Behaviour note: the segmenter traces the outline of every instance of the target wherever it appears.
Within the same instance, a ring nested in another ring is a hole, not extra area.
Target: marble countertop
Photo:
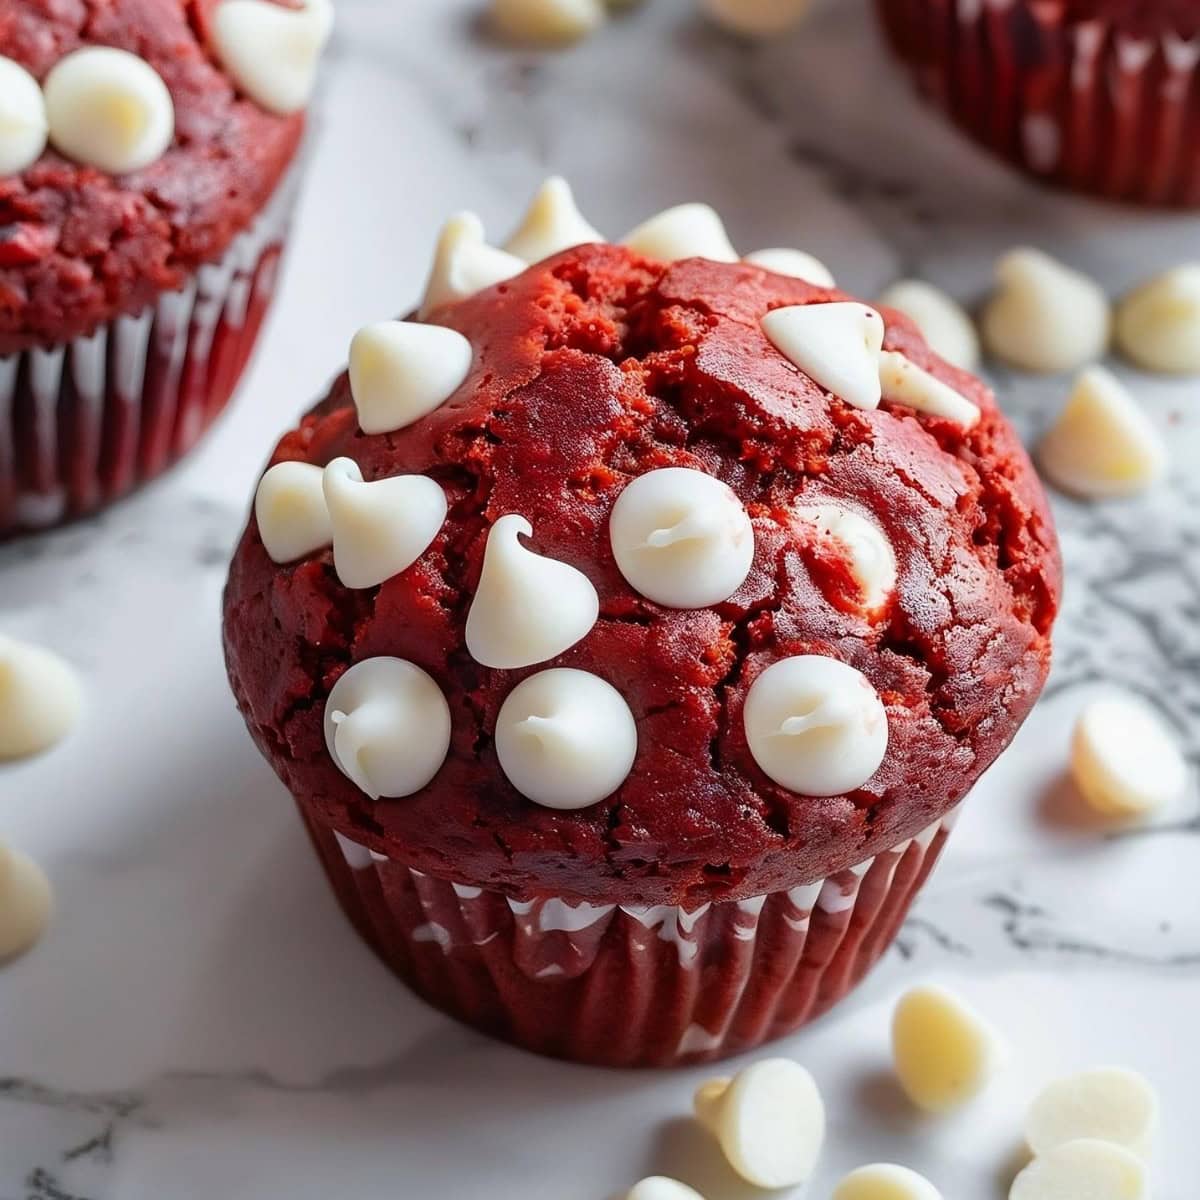
[[[714,1200],[750,1200],[685,1114],[701,1072],[618,1074],[537,1060],[452,1025],[415,1001],[351,934],[331,899],[282,788],[251,746],[226,689],[218,641],[219,590],[255,475],[274,440],[334,372],[359,324],[405,309],[416,297],[440,219],[466,205],[503,231],[550,169],[572,178],[589,218],[614,235],[671,201],[707,198],[722,209],[737,245],[800,244],[828,261],[843,284],[868,296],[899,273],[920,273],[972,301],[985,290],[994,254],[1018,240],[1044,245],[1120,289],[1200,242],[1200,218],[1127,212],[1040,192],[968,147],[917,103],[879,48],[863,0],[829,0],[797,36],[750,49],[703,27],[684,0],[651,0],[585,46],[557,55],[520,54],[481,39],[469,0],[342,0],[312,170],[281,298],[237,407],[182,469],[95,521],[0,549],[0,629],[54,646],[81,668],[91,706],[71,740],[49,756],[0,770],[0,835],[40,858],[54,880],[60,914],[41,946],[0,973],[0,1200],[288,1200],[445,1195],[457,1200],[603,1200],[651,1171],[680,1175]],[[1122,833],[1090,823],[1062,779],[1070,722],[1089,692],[1114,680],[1151,699],[1200,758],[1200,388],[1136,377],[1137,389],[1172,436],[1171,481],[1140,500],[1090,507],[1056,499],[1069,575],[1053,680],[1033,719],[970,800],[946,858],[883,966],[831,1016],[778,1047],[811,1066],[829,1103],[830,1135],[814,1198],[850,1167],[881,1157],[921,1168],[954,1200],[1000,1200],[1012,1173],[1022,1111],[1036,1086],[1058,1072],[1109,1061],[1139,1067],[1162,1089],[1166,1113],[1156,1166],[1158,1200],[1190,1200],[1200,1165],[1194,1106],[1200,1000],[1200,824],[1191,808],[1152,828]],[[902,985],[931,977],[957,986],[1009,1033],[1014,1059],[983,1102],[949,1121],[918,1121],[898,1098],[887,1071],[888,1009]],[[1024,434],[1034,437],[1063,398],[1064,382],[996,373],[993,381]]]

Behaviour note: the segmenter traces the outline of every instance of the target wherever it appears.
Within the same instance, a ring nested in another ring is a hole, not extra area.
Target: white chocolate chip
[[[757,677],[746,695],[743,718],[749,749],[759,767],[780,786],[809,796],[831,796],[853,791],[869,781],[882,763],[888,744],[888,717],[878,693],[862,673],[837,659],[816,655],[788,657],[771,665]]]
[[[777,274],[798,278],[817,287],[832,288],[836,286],[834,278],[827,266],[814,256],[798,249],[786,248],[768,248],[745,255],[745,261],[764,268]]]
[[[703,9],[710,18],[724,29],[739,35],[754,38],[767,38],[786,32],[804,19],[811,5],[811,0],[701,0]]]
[[[1151,371],[1179,374],[1200,374],[1200,262],[1185,264],[1156,277],[1135,290],[1121,301],[1116,316],[1116,338],[1121,350],[1134,362]]]
[[[579,245],[605,242],[604,238],[583,216],[579,210],[570,186],[565,179],[556,176],[546,180],[533,199],[518,229],[505,245],[504,250],[528,263],[534,263]]]
[[[1015,1179],[1009,1193],[1009,1200],[1147,1200],[1150,1194],[1145,1166],[1138,1157],[1125,1148],[1098,1140],[1081,1139],[1066,1143],[1033,1160]]]
[[[1103,355],[1109,342],[1111,322],[1110,304],[1104,292],[1091,278],[1067,267],[1039,250],[1025,247],[1008,252],[996,265],[998,288],[982,314],[983,339],[990,353],[1013,365],[1035,372],[1052,373],[1079,368]]]
[[[946,361],[964,370],[973,371],[978,367],[980,358],[979,338],[970,316],[957,302],[939,288],[920,280],[902,280],[891,285],[879,298],[879,304],[900,311],[912,320],[931,348]]]
[[[216,10],[213,25],[214,47],[223,64],[243,92],[268,111],[283,115],[298,111],[306,105],[312,93],[320,57],[332,31],[335,10],[330,0],[305,0],[299,11],[263,0],[222,0]]]
[[[575,810],[589,807],[614,793],[629,775],[637,750],[637,729],[631,711],[617,690],[593,673],[558,667],[525,678],[506,698],[496,719],[495,748],[503,772],[520,793],[538,805],[559,810]]]
[[[49,882],[41,868],[24,854],[0,844],[0,963],[11,960],[28,951],[39,941],[49,922],[53,911],[53,895]]]
[[[833,1200],[942,1200],[941,1193],[928,1179],[906,1167],[888,1163],[876,1163],[857,1168],[842,1179],[834,1190]]]
[[[1145,490],[1161,479],[1167,468],[1167,451],[1163,437],[1123,384],[1108,369],[1094,365],[1081,373],[1061,414],[1044,436],[1037,450],[1038,463],[1046,477],[1059,488],[1087,499],[1129,496]]]
[[[331,522],[335,570],[344,587],[356,589],[373,587],[404,571],[424,553],[440,530],[448,510],[444,491],[434,480],[422,475],[400,475],[366,483],[355,461],[342,457],[329,463],[323,474],[323,488]]]
[[[881,397],[879,358],[884,337],[884,324],[879,312],[853,301],[791,306],[773,310],[762,319],[761,325],[766,336],[785,357],[822,387],[840,397],[848,404],[863,409],[877,408]]]
[[[0,56],[0,177],[19,174],[36,161],[44,151],[48,136],[48,120],[42,90],[36,79],[20,64],[9,58]]]
[[[576,41],[593,33],[604,23],[606,16],[603,0],[491,0],[490,20],[493,26],[502,36],[515,41],[549,44],[562,44]]]
[[[487,288],[516,276],[526,269],[527,264],[517,256],[486,244],[483,224],[475,213],[463,212],[451,217],[444,226],[440,234],[419,315],[422,320],[439,307],[470,297]]]
[[[722,603],[736,592],[748,575],[754,556],[754,531],[742,502],[727,485],[704,472],[687,468],[664,468],[639,476],[626,486],[613,508],[610,520],[610,542],[618,567],[631,586],[652,601],[671,608],[699,608]]]
[[[1131,695],[1112,693],[1088,702],[1076,722],[1071,751],[1071,772],[1077,787],[1091,808],[1113,816],[1145,816],[1176,804],[1185,794],[1188,780],[1188,765],[1176,740],[1157,713],[1146,703]]]
[[[979,1094],[994,1076],[1005,1056],[1003,1041],[991,1025],[960,998],[943,987],[925,985],[912,988],[901,997],[894,1012],[892,1026],[892,1051],[896,1074],[905,1093],[919,1108],[932,1113],[951,1112]]]
[[[520,515],[505,515],[496,521],[488,535],[480,581],[467,617],[464,637],[474,660],[492,668],[512,669],[534,665],[559,655],[586,636],[596,622],[600,606],[597,593],[587,576],[567,563],[536,554],[523,545],[519,538],[533,535],[531,523]]]
[[[627,1193],[626,1200],[704,1200],[695,1190],[676,1180],[662,1176],[651,1176],[640,1181]]]
[[[906,405],[926,414],[946,419],[968,430],[980,421],[981,412],[976,405],[951,387],[898,352],[882,351],[879,356],[880,381],[883,399]]]
[[[374,657],[353,665],[335,682],[324,709],[324,727],[327,749],[340,771],[373,800],[404,797],[423,789],[435,776],[445,760],[451,737],[451,713],[441,690],[431,676],[411,662],[396,657]]]
[[[879,612],[895,593],[898,574],[895,553],[886,535],[874,521],[852,510],[833,504],[821,504],[811,506],[799,505],[790,510],[795,517],[814,526],[824,535],[839,543],[849,561],[852,573],[861,588],[863,608],[870,612]]]
[[[1143,1157],[1149,1152],[1158,1116],[1158,1098],[1148,1082],[1136,1072],[1118,1068],[1098,1068],[1052,1082],[1037,1096],[1024,1123],[1026,1140],[1034,1155],[1044,1155],[1058,1146],[1080,1139],[1094,1139],[1120,1145]]]
[[[364,326],[352,340],[349,355],[349,376],[360,427],[367,434],[392,432],[407,427],[440,407],[466,380],[473,361],[473,349],[469,340],[456,330],[413,322],[389,320]]]
[[[60,657],[40,647],[0,635],[0,760],[26,757],[42,752],[60,741],[75,724],[82,706],[82,689],[75,671]]]
[[[621,243],[641,256],[668,263],[687,258],[697,257],[719,262],[737,262],[739,256],[731,243],[719,214],[710,206],[700,203],[686,203],[668,209],[650,218],[625,235]]]
[[[801,1185],[809,1180],[821,1152],[825,1134],[825,1109],[812,1075],[798,1063],[781,1057],[756,1061],[733,1078],[716,1078],[700,1086],[693,1101],[697,1119],[718,1141],[731,1167],[745,1180],[761,1188],[777,1188]]]
[[[303,462],[281,462],[270,468],[259,483],[255,500],[255,514],[261,540],[270,558],[277,564],[289,563],[305,557],[331,544],[332,529],[323,489],[323,468]]]
[[[57,150],[73,160],[116,175],[137,171],[160,159],[175,137],[173,100],[161,77],[146,61],[126,51],[109,47],[92,46],[74,51],[58,61],[45,80],[43,86],[50,140]]]

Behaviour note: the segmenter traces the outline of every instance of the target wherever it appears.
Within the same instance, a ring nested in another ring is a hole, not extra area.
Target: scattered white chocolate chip
[[[466,381],[474,357],[470,340],[454,329],[408,321],[389,320],[364,326],[353,338],[349,354],[349,379],[361,429],[368,434],[392,432],[409,426],[440,407]]]
[[[1147,1200],[1150,1194],[1146,1168],[1137,1156],[1121,1146],[1094,1139],[1079,1139],[1056,1147],[1036,1158],[1016,1176],[1009,1192],[1009,1200]]]
[[[811,0],[701,0],[703,9],[710,18],[723,28],[738,35],[755,38],[766,38],[783,33],[800,23],[806,15],[811,5]]]
[[[944,418],[966,429],[970,429],[979,421],[981,414],[977,406],[954,389],[897,351],[881,351],[879,358],[880,383],[883,399],[906,405],[926,414]]]
[[[305,0],[299,10],[263,0],[221,0],[213,21],[213,40],[218,57],[243,92],[268,111],[283,115],[298,111],[306,105],[313,90],[319,59],[333,29],[334,11],[331,0]]]
[[[620,787],[632,768],[637,749],[637,728],[632,714],[618,691],[593,673],[557,667],[532,675],[514,688],[502,705],[496,720],[495,747],[503,773],[520,793],[538,805],[559,810],[581,810],[606,798]]]
[[[972,320],[968,313],[944,291],[926,282],[918,280],[902,280],[891,285],[879,298],[879,304],[900,311],[912,320],[931,348],[946,361],[964,370],[973,371],[978,367],[980,358],[979,338]]]
[[[903,1089],[916,1106],[930,1113],[945,1113],[956,1109],[980,1093],[991,1080],[1005,1057],[1003,1042],[992,1026],[959,997],[943,987],[924,985],[907,990],[896,1006],[892,1023],[892,1051],[896,1074]]]
[[[1182,265],[1156,277],[1130,293],[1119,303],[1116,319],[1116,339],[1122,351],[1134,362],[1151,371],[1176,374],[1200,374],[1200,261]]]
[[[446,759],[451,737],[451,713],[441,690],[431,676],[411,662],[397,657],[374,657],[353,665],[335,682],[324,708],[324,728],[327,750],[342,773],[372,799],[406,797],[422,789],[432,780]]]
[[[1036,1098],[1026,1118],[1025,1138],[1034,1155],[1045,1155],[1056,1147],[1080,1139],[1093,1139],[1116,1144],[1144,1157],[1149,1151],[1158,1117],[1158,1098],[1148,1082],[1136,1072],[1118,1068],[1098,1068],[1052,1082]]]
[[[941,1193],[927,1178],[908,1168],[890,1163],[876,1163],[857,1168],[841,1179],[833,1193],[833,1200],[942,1200]]]
[[[1145,490],[1161,479],[1168,467],[1165,441],[1147,414],[1116,376],[1105,368],[1093,365],[1080,374],[1065,406],[1036,449],[1039,466],[1050,481],[1067,492],[1091,499],[1129,496]]]
[[[815,286],[829,288],[836,287],[834,278],[827,266],[814,256],[798,249],[786,248],[768,248],[745,255],[745,261],[764,268],[778,274],[798,278]]]
[[[534,263],[579,245],[605,242],[604,237],[583,217],[576,204],[572,190],[565,179],[555,176],[546,180],[533,199],[518,229],[504,246],[505,251],[529,263]]]
[[[46,78],[43,85],[50,141],[59,152],[76,161],[118,175],[140,170],[159,159],[171,144],[174,136],[174,110],[171,96],[161,77],[147,62],[132,53],[111,47],[93,46],[74,51],[58,61]]]
[[[36,161],[44,151],[48,136],[48,120],[42,90],[37,80],[20,64],[9,58],[0,55],[0,177],[19,174]]]
[[[255,499],[255,514],[261,540],[270,558],[278,564],[288,563],[307,556],[332,543],[332,529],[323,489],[323,468],[303,462],[281,462],[271,467],[260,480]]]
[[[820,1154],[825,1136],[825,1108],[813,1076],[800,1063],[784,1058],[768,1058],[751,1064],[731,1079],[724,1077],[705,1082],[695,1093],[694,1106],[698,1121],[716,1138],[732,1168],[748,1182],[764,1189],[799,1186],[809,1180]]]
[[[761,326],[766,336],[785,357],[822,387],[840,397],[848,404],[863,409],[875,409],[880,402],[881,392],[879,360],[884,336],[884,322],[879,313],[865,305],[853,301],[790,306],[773,310],[762,319]]]
[[[323,474],[323,489],[331,523],[335,570],[344,586],[356,589],[376,586],[407,569],[430,546],[445,520],[448,505],[442,487],[424,475],[400,475],[366,483],[357,464],[349,458],[338,458],[329,463]]]
[[[82,706],[82,689],[75,671],[59,656],[38,646],[16,640],[0,634],[0,760],[26,757],[42,752],[60,741],[75,724]]]
[[[734,594],[748,576],[754,554],[754,535],[749,516],[735,493],[723,482],[703,472],[687,468],[663,468],[631,480],[616,501],[610,519],[610,540],[616,563],[629,584],[652,601],[671,608],[699,608],[721,603]]]
[[[463,212],[451,217],[444,226],[440,234],[419,315],[422,320],[439,307],[474,295],[480,291],[516,276],[526,269],[527,264],[517,256],[486,244],[483,224],[475,213]]]
[[[593,33],[604,23],[606,15],[603,0],[491,0],[490,20],[493,26],[502,36],[517,41],[550,44],[561,44],[576,41]]]
[[[891,543],[876,522],[854,511],[835,504],[797,505],[791,511],[795,517],[812,525],[824,535],[839,543],[848,558],[853,576],[861,588],[863,608],[869,612],[879,612],[895,593],[898,575],[897,561]]]
[[[772,780],[791,791],[813,796],[834,796],[859,788],[873,776],[883,760],[888,742],[888,717],[878,693],[862,673],[837,659],[816,655],[800,655],[775,662],[757,677],[746,695],[743,718],[749,748],[757,764]]]
[[[49,922],[53,909],[53,896],[49,881],[40,867],[25,855],[0,843],[0,963],[16,958],[30,949],[39,941]]]
[[[470,607],[465,628],[466,646],[474,659],[487,667],[506,669],[525,667],[551,659],[581,640],[594,627],[599,611],[598,593],[586,575],[567,563],[533,553],[519,539],[533,535],[531,523],[520,515],[505,515],[497,520],[488,534],[480,581]]]
[[[704,1200],[695,1190],[676,1180],[662,1176],[651,1176],[640,1181],[626,1194],[626,1200]]]
[[[1035,372],[1052,373],[1079,368],[1103,355],[1110,339],[1111,313],[1107,296],[1093,280],[1034,248],[1017,248],[1000,259],[996,269],[998,287],[982,314],[983,339],[989,351],[1010,364]]]
[[[650,218],[625,235],[621,243],[640,255],[668,263],[687,258],[697,257],[719,262],[737,262],[739,256],[731,243],[719,214],[706,203],[686,203],[668,209]]]

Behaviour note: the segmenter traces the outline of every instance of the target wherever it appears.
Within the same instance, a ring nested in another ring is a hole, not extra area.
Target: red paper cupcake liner
[[[862,979],[893,940],[916,894],[936,862],[954,822],[952,814],[881,855],[809,885],[744,901],[714,903],[691,911],[672,906],[600,906],[548,898],[520,901],[495,892],[436,879],[377,854],[324,824],[301,805],[301,813],[344,912],[381,959],[427,1002],[468,1025],[537,1053],[604,1066],[669,1066],[713,1060],[742,1052],[787,1034],[827,1011]]]
[[[877,6],[892,46],[913,71],[922,92],[940,106],[976,140],[1048,182],[1116,200],[1168,206],[1200,207],[1200,36],[1188,38],[1166,30],[1158,37],[1136,36],[1103,19],[1065,22],[1059,5],[1026,0],[877,0]]]
[[[0,538],[49,527],[93,511],[157,476],[185,454],[226,406],[249,358],[273,294],[278,265],[298,190],[299,168],[290,170],[253,226],[235,239],[220,261],[201,267],[185,289],[165,295],[141,314],[119,317],[85,338],[0,358]]]

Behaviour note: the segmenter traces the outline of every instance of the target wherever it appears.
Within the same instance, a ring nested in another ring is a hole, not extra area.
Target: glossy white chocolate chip
[[[513,514],[500,517],[489,531],[480,580],[465,625],[465,641],[473,659],[488,667],[512,669],[534,665],[559,655],[586,636],[595,624],[599,610],[598,594],[587,576],[569,564],[534,553],[519,540],[533,535],[533,527],[523,516]]]
[[[48,749],[66,736],[77,720],[83,701],[82,689],[74,669],[57,655],[41,647],[0,635],[0,760],[27,757]]]
[[[869,612],[876,612],[883,608],[895,593],[898,574],[896,558],[891,543],[876,522],[850,509],[834,504],[798,505],[791,510],[795,517],[809,524],[839,544],[848,560],[854,578],[861,588],[863,608]]]
[[[324,730],[328,752],[344,775],[372,799],[405,797],[422,789],[434,778],[446,758],[451,738],[451,713],[441,690],[431,676],[411,662],[397,657],[374,657],[353,665],[335,682],[324,709]]]
[[[490,18],[493,26],[502,36],[517,41],[550,44],[562,44],[578,40],[596,31],[604,22],[606,15],[603,0],[491,0]]]
[[[811,0],[701,0],[703,9],[711,19],[725,29],[738,35],[755,38],[766,38],[783,33],[802,22],[811,6]]]
[[[1034,1159],[1015,1179],[1009,1193],[1009,1200],[1147,1200],[1150,1194],[1146,1168],[1137,1156],[1121,1146],[1094,1139],[1080,1139],[1063,1144]]]
[[[809,1181],[819,1157],[825,1137],[825,1109],[812,1075],[797,1062],[782,1058],[769,1058],[751,1064],[731,1079],[723,1076],[703,1084],[694,1095],[696,1118],[717,1139],[731,1167],[745,1180],[761,1188],[793,1187]]]
[[[944,418],[968,430],[979,422],[981,414],[977,406],[954,389],[897,351],[880,351],[879,368],[882,397],[890,402],[903,404],[928,415]]]
[[[593,673],[557,667],[531,676],[516,686],[503,703],[496,721],[495,746],[501,769],[516,789],[529,800],[548,808],[564,810],[584,809],[608,797],[620,787],[632,768],[637,748],[637,729],[631,711],[617,690]]]
[[[1109,1067],[1093,1069],[1052,1082],[1036,1097],[1025,1121],[1025,1139],[1034,1155],[1045,1155],[1059,1145],[1080,1139],[1094,1139],[1120,1145],[1144,1157],[1149,1152],[1158,1118],[1158,1099],[1153,1089],[1141,1075],[1129,1070]]]
[[[815,286],[829,288],[836,287],[834,278],[827,266],[814,256],[798,249],[780,247],[759,250],[745,256],[745,261],[764,268],[777,274],[798,278]]]
[[[117,175],[139,170],[158,160],[172,143],[174,135],[174,110],[171,96],[161,77],[146,61],[126,51],[110,47],[91,46],[69,53],[52,68],[43,85],[50,141],[60,153],[80,163]]]
[[[1012,365],[1035,372],[1052,373],[1079,368],[1104,355],[1110,338],[1111,314],[1108,297],[1092,279],[1066,266],[1038,250],[1026,247],[1012,250],[997,263],[997,289],[982,313],[983,339],[990,353]]]
[[[881,396],[879,359],[883,343],[884,325],[882,318],[875,310],[855,301],[791,306],[773,310],[762,319],[762,330],[777,350],[821,387],[833,393],[854,407],[871,410],[878,406]]]
[[[723,482],[703,472],[687,468],[666,468],[652,471],[629,482],[615,503],[610,520],[610,541],[618,567],[629,584],[648,599],[673,609],[700,608],[724,602],[737,591],[748,575],[754,556],[754,535],[749,516],[735,493]]]
[[[697,257],[719,262],[736,262],[739,256],[732,245],[720,216],[714,209],[704,203],[686,203],[668,209],[650,218],[625,235],[621,243],[640,255],[668,263],[687,258]]]
[[[504,250],[528,263],[534,263],[579,245],[605,242],[604,237],[584,218],[575,201],[572,190],[566,180],[556,176],[546,180],[533,199],[518,229],[504,246]]]
[[[259,483],[255,500],[255,514],[261,540],[270,558],[279,565],[305,557],[331,544],[332,529],[323,489],[323,468],[303,462],[281,462],[270,468]]]
[[[1067,403],[1037,448],[1037,460],[1043,474],[1059,488],[1082,497],[1094,499],[1127,496],[1142,492],[1163,478],[1167,467],[1166,443],[1152,421],[1118,378],[1104,367],[1092,366],[1079,374]]]
[[[895,1008],[892,1024],[892,1049],[895,1072],[904,1091],[917,1107],[932,1113],[951,1112],[979,1094],[994,1077],[1005,1056],[1003,1041],[991,1025],[957,995],[942,987],[926,985],[912,988],[903,995]]]
[[[473,349],[469,340],[456,330],[408,321],[389,320],[364,326],[353,338],[349,354],[349,376],[360,427],[367,434],[392,432],[409,426],[440,407],[467,380],[473,359]]]
[[[939,288],[920,280],[902,280],[891,285],[879,298],[879,304],[900,311],[912,320],[931,348],[946,361],[965,370],[972,371],[978,367],[980,358],[979,338],[972,319],[960,305]]]
[[[787,658],[771,665],[756,678],[746,697],[743,718],[749,749],[760,768],[778,784],[794,792],[814,796],[838,795],[861,787],[875,774],[884,758],[888,742],[888,717],[878,693],[860,671],[836,659],[813,654]]]
[[[440,234],[419,315],[422,320],[439,307],[470,297],[487,288],[516,276],[526,269],[527,264],[517,256],[486,244],[483,224],[475,213],[463,212],[451,217],[444,226]]]
[[[242,91],[262,107],[277,114],[289,114],[303,109],[311,96],[320,57],[332,31],[335,10],[330,0],[305,0],[298,11],[266,0],[221,0],[213,20],[213,37],[217,55]]]
[[[625,1200],[704,1200],[695,1190],[676,1180],[662,1176],[652,1176],[639,1181],[627,1194]]]
[[[941,1193],[927,1178],[908,1168],[892,1163],[877,1163],[860,1167],[846,1175],[834,1189],[833,1200],[942,1200]]]
[[[344,586],[356,589],[376,586],[407,569],[431,545],[446,518],[447,502],[442,487],[424,475],[400,475],[366,483],[355,461],[341,457],[330,462],[323,473],[323,489],[331,523],[335,570]]]
[[[0,177],[18,174],[37,161],[46,147],[48,135],[48,120],[42,90],[37,80],[20,64],[9,58],[0,55]]]
[[[1116,340],[1123,353],[1136,363],[1150,371],[1175,374],[1200,374],[1200,261],[1179,266],[1149,281],[1125,297],[1118,306],[1116,321]]]
[[[12,960],[31,949],[40,939],[48,924],[53,911],[53,894],[48,880],[41,868],[25,855],[0,843],[0,963]]]

